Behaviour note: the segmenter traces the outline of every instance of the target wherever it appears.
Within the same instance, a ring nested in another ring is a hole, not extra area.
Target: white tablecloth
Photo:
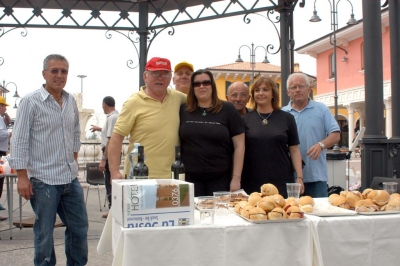
[[[388,266],[396,266],[400,265],[400,214],[388,214],[386,215],[379,215],[371,216],[363,215],[332,217],[320,217],[309,215],[306,217],[313,222],[322,255],[324,266],[352,266],[356,265],[369,266],[383,265]],[[314,199],[315,201],[326,200],[326,199]]]
[[[142,266],[151,265],[176,266],[197,265],[201,266],[246,265],[302,265],[306,266],[319,265],[320,260],[313,232],[311,220],[306,220],[295,222],[260,224],[252,224],[233,214],[216,220],[215,226],[200,226],[198,221],[199,212],[195,211],[195,225],[188,226],[123,229],[110,215],[108,218],[98,246],[98,253],[102,254],[112,248],[114,255],[113,265],[138,265]]]

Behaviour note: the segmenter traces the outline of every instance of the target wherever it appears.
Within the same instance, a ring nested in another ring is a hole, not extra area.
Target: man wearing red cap
[[[182,61],[176,65],[174,69],[174,73],[173,82],[175,86],[175,89],[181,92],[186,94],[189,92],[190,84],[190,78],[194,71],[193,65],[185,61]]]
[[[134,142],[140,143],[144,147],[144,151],[146,158],[146,164],[149,169],[149,178],[171,178],[170,166],[173,162],[175,158],[175,146],[179,144],[178,127],[179,129],[179,111],[180,105],[186,101],[186,95],[176,90],[172,90],[167,88],[170,83],[172,75],[170,60],[163,58],[155,57],[147,62],[143,76],[146,85],[141,87],[139,92],[135,93],[125,102],[114,128],[109,144],[108,154],[109,164],[112,179],[122,179],[123,175],[119,172],[120,156],[123,139],[130,134],[130,143],[127,153],[132,152]]]

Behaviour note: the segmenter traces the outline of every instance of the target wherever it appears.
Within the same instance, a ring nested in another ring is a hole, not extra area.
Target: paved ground
[[[0,265],[5,266],[25,266],[32,265],[33,255],[34,250],[33,245],[33,233],[32,228],[25,228],[21,229],[14,227],[13,232],[13,240],[9,239],[10,232],[8,224],[8,220],[0,221]],[[100,216],[109,209],[104,207],[105,187],[100,187],[100,195],[103,211],[100,212],[96,188],[91,188],[89,194],[87,206],[89,221],[88,244],[89,242],[89,261],[87,265],[97,266],[102,265],[111,265],[113,257],[112,250],[101,256],[97,254],[97,245],[105,223],[105,219]],[[65,227],[60,227],[54,229],[55,249],[58,265],[66,265],[64,250],[64,233]],[[29,202],[23,200],[22,214],[23,218],[33,217],[34,215]],[[14,184],[14,208],[13,217],[14,221],[19,221],[18,196],[16,192],[16,184]],[[355,172],[361,170],[361,163],[360,158],[353,158],[350,162],[350,166]],[[0,204],[7,207],[6,196],[7,191],[3,191],[3,196],[0,200]],[[7,217],[9,212],[0,210],[0,216]],[[85,192],[85,197],[87,190],[87,184],[82,182]]]
[[[15,227],[12,232],[14,238],[10,241],[10,233],[8,220],[0,221],[0,266],[24,266],[33,265],[33,255],[34,251],[33,236],[33,232],[32,228],[24,228],[20,229]],[[92,187],[90,189],[87,206],[89,221],[88,241],[89,247],[89,261],[87,265],[97,266],[102,265],[111,265],[113,257],[112,250],[101,256],[97,254],[97,245],[103,229],[106,219],[102,218],[102,214],[108,211],[108,207],[104,208],[105,189],[104,186],[100,188],[100,194],[102,205],[102,212],[100,212],[97,189]],[[64,249],[64,235],[65,227],[54,228],[55,249],[57,261],[57,265],[66,265]],[[22,214],[23,218],[33,217],[34,215],[29,202],[23,200]],[[18,197],[16,191],[16,184],[14,184],[14,204],[13,221],[19,221]],[[7,207],[6,196],[6,189],[0,201],[3,206]],[[0,211],[0,216],[7,217],[9,212],[7,211]],[[87,187],[87,183],[82,183],[86,198]]]

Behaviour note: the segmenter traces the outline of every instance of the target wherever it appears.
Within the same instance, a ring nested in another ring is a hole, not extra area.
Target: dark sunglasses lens
[[[201,82],[193,82],[193,86],[196,87],[200,87],[201,86]]]
[[[203,86],[210,86],[211,85],[211,81],[209,80],[205,81],[202,82]]]

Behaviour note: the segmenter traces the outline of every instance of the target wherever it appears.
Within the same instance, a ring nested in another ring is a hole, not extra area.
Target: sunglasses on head
[[[211,86],[211,81],[209,80],[204,80],[206,81],[198,82],[193,82],[193,87],[200,87],[201,85],[206,86]]]

